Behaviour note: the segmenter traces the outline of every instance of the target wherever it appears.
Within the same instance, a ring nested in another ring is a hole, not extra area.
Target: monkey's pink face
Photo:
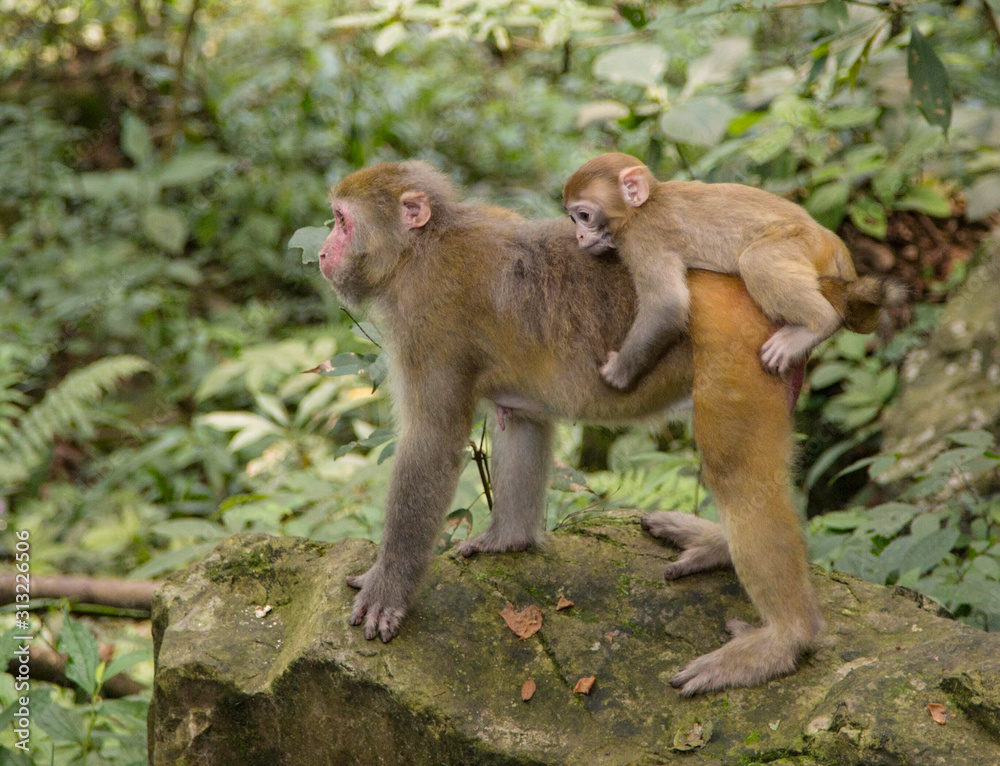
[[[353,213],[346,203],[338,201],[333,204],[334,225],[322,246],[319,254],[320,268],[323,275],[327,280],[334,282],[336,273],[343,263],[345,254],[349,249],[354,238],[355,230],[355,221]]]

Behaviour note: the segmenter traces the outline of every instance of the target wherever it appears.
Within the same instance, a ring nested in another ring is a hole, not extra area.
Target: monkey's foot
[[[364,624],[364,636],[368,641],[378,636],[383,642],[387,642],[397,635],[402,621],[406,613],[406,601],[399,592],[399,587],[391,585],[385,575],[375,565],[365,575],[349,576],[346,581],[349,586],[360,590],[354,600],[352,614],[348,622],[354,626]]]
[[[522,552],[537,545],[540,541],[535,537],[522,534],[516,535],[496,531],[492,526],[490,528],[458,545],[457,551],[462,557],[467,558],[479,553],[495,553]]]
[[[694,573],[731,565],[731,559],[728,544],[721,526],[691,514],[675,511],[662,511],[646,514],[641,520],[641,527],[654,536],[666,540],[682,550],[678,559],[667,566],[664,575],[667,580],[672,580]]]
[[[688,697],[696,694],[727,688],[751,686],[791,673],[795,668],[796,660],[805,648],[808,642],[804,640],[789,640],[788,636],[779,636],[773,627],[754,628],[739,620],[730,620],[726,626],[735,637],[722,647],[692,661],[670,680],[670,684],[679,689],[682,696]]]
[[[818,342],[820,338],[816,333],[801,325],[786,325],[777,330],[762,346],[760,352],[760,359],[765,369],[772,374],[783,375],[797,362],[805,358]]]
[[[629,388],[632,383],[631,376],[621,363],[619,354],[614,351],[610,351],[607,360],[600,370],[601,374],[606,383],[617,389],[622,390]]]

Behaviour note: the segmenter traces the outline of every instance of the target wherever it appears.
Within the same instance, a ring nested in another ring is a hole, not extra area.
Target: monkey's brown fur
[[[672,681],[685,695],[760,682],[789,672],[817,634],[821,621],[809,582],[804,540],[790,498],[791,423],[785,383],[760,368],[757,351],[774,329],[736,277],[693,270],[688,276],[691,295],[689,335],[669,349],[631,393],[621,393],[603,384],[596,364],[621,343],[636,315],[636,297],[628,270],[616,259],[580,258],[570,220],[529,222],[500,209],[456,203],[446,178],[423,163],[381,164],[350,174],[331,194],[337,222],[321,251],[321,271],[345,301],[366,305],[385,335],[399,435],[386,505],[385,529],[375,565],[348,583],[358,589],[351,620],[369,638],[395,636],[428,562],[448,504],[453,495],[477,402],[483,398],[513,409],[504,431],[495,427],[492,463],[495,503],[489,529],[461,546],[463,555],[517,551],[541,543],[554,422],[557,418],[609,422],[653,418],[690,393],[694,402],[695,431],[708,483],[718,501],[722,527],[681,512],[651,513],[642,525],[683,550],[667,571],[668,579],[730,563],[763,617],[762,628],[733,623],[734,638],[719,649],[692,661]]]
[[[581,167],[565,184],[564,201],[578,228],[578,239],[585,250],[615,246],[633,277],[639,297],[639,314],[620,351],[612,353],[602,371],[608,383],[622,389],[630,387],[682,333],[688,313],[687,267],[741,275],[752,297],[768,317],[785,325],[763,344],[760,357],[772,372],[782,373],[804,358],[814,345],[834,332],[845,320],[851,329],[867,327],[876,320],[885,295],[859,309],[859,300],[865,300],[874,289],[887,289],[873,277],[859,283],[848,249],[836,235],[816,223],[801,207],[768,192],[738,184],[706,184],[698,182],[659,182],[639,160],[626,154],[612,153],[598,156]],[[831,305],[819,283],[823,277],[842,281],[837,303]]]

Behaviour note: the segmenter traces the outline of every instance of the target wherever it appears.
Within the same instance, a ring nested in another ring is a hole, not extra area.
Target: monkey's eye
[[[577,215],[581,223],[588,224],[591,220],[591,216],[589,212],[580,210]]]
[[[335,223],[343,228],[345,225],[345,220],[343,215],[341,211],[338,209],[334,211]]]

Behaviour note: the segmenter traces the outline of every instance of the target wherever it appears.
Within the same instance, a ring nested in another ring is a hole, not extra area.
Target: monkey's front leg
[[[376,563],[364,575],[349,577],[346,584],[361,590],[354,599],[350,625],[364,625],[364,637],[369,640],[378,636],[386,643],[395,636],[429,562],[447,505],[453,496],[457,485],[465,441],[471,428],[471,405],[467,413],[447,411],[431,416],[406,414],[394,459],[386,505],[385,527]]]
[[[600,369],[605,381],[617,389],[626,390],[634,386],[641,376],[653,368],[669,347],[679,340],[688,321],[690,297],[685,279],[686,269],[681,259],[670,253],[644,253],[641,260],[634,258],[627,263],[634,280],[638,301],[638,314],[621,347],[617,352],[610,352],[607,361]]]
[[[492,553],[521,551],[539,544],[544,533],[544,509],[552,451],[554,428],[552,421],[530,419],[520,412],[508,410],[505,415],[506,423],[494,427],[491,464],[494,496],[495,500],[489,529],[469,539],[458,547],[460,555],[467,557],[477,553]]]

